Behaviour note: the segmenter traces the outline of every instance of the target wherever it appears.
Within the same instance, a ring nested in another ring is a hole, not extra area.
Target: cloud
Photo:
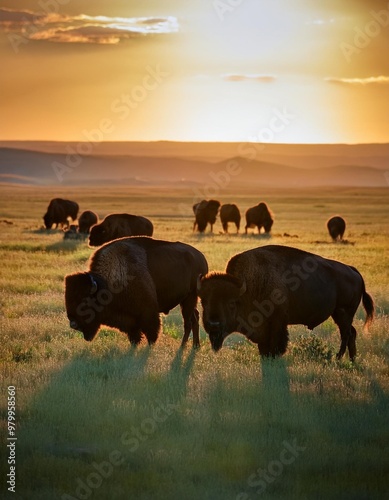
[[[371,85],[380,84],[389,85],[389,76],[381,76],[374,77],[360,78],[339,78],[329,77],[325,80],[330,83],[348,85]]]
[[[174,33],[179,30],[178,19],[172,16],[164,17],[145,17],[129,18],[85,15],[71,16],[56,14],[48,14],[37,12],[1,8],[0,13],[0,27],[9,33],[15,33],[30,40],[43,40],[60,43],[116,44],[123,40],[154,35]]]
[[[275,81],[277,79],[273,76],[271,75],[267,75],[245,74],[225,74],[221,77],[226,81],[234,82],[241,81],[254,81],[262,83],[271,83]]]

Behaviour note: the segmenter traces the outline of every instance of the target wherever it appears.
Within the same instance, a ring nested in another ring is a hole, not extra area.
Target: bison
[[[368,325],[374,318],[374,302],[365,289],[365,283],[360,273],[354,267],[291,247],[275,245],[268,245],[243,252],[232,257],[226,266],[226,273],[211,273],[198,279],[198,291],[203,307],[203,322],[214,350],[218,351],[222,346],[224,340],[231,332],[239,332],[258,345],[260,355],[275,357],[285,353],[288,342],[288,325],[299,324],[306,325],[311,330],[331,316],[340,329],[341,345],[336,357],[341,359],[347,347],[351,361],[356,357],[356,330],[352,324],[353,318],[361,300],[367,314],[365,324]]]
[[[62,227],[69,225],[68,218],[70,218],[74,221],[76,220],[79,208],[78,204],[72,201],[59,198],[55,198],[50,201],[46,214],[43,216],[44,222],[46,229],[50,229],[55,224],[56,229],[60,223]]]
[[[90,228],[94,225],[98,223],[98,218],[97,214],[89,210],[83,212],[82,213],[79,218],[79,232],[83,234],[89,234],[90,230]]]
[[[342,217],[338,216],[334,216],[327,221],[327,227],[330,235],[334,242],[335,241],[342,240],[345,231],[346,225],[345,221]]]
[[[197,308],[197,279],[200,274],[209,272],[207,262],[203,254],[191,246],[180,242],[172,242],[157,240],[147,237],[131,237],[118,239],[103,246],[94,252],[91,258],[88,271],[65,276],[65,298],[67,314],[71,328],[81,331],[87,341],[93,340],[102,324],[124,331],[132,344],[139,344],[143,333],[149,344],[153,344],[157,339],[160,328],[160,312],[168,314],[170,310],[179,304],[184,322],[184,334],[181,345],[186,345],[191,330],[193,334],[193,347],[199,347],[199,314]]]
[[[193,227],[194,232],[197,226],[199,232],[204,232],[208,223],[210,224],[212,233],[213,229],[213,225],[216,221],[216,219],[220,205],[220,202],[216,200],[203,200],[193,206],[193,211],[195,215],[195,221]]]
[[[109,214],[101,223],[94,225],[91,229],[89,239],[89,245],[93,247],[98,246],[118,238],[129,236],[139,236],[143,235],[148,236],[152,236],[153,232],[153,223],[145,217],[123,213],[121,214]]]
[[[273,223],[273,216],[266,203],[260,202],[258,205],[248,209],[246,212],[246,219],[245,234],[247,234],[247,228],[258,227],[258,233],[260,233],[263,226],[265,233],[270,233]]]
[[[236,204],[223,204],[220,209],[220,217],[222,224],[224,232],[228,234],[228,223],[231,222],[235,224],[237,229],[238,234],[240,227],[241,215],[239,209]]]

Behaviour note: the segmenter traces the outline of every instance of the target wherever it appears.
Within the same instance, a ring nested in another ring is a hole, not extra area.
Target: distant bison
[[[97,214],[89,210],[83,212],[82,213],[79,218],[79,227],[78,229],[80,233],[85,234],[89,234],[90,230],[90,228],[94,225],[98,223],[98,218]]]
[[[56,198],[51,200],[46,213],[43,217],[46,229],[51,229],[53,225],[57,228],[60,223],[62,227],[69,225],[68,218],[70,218],[74,221],[76,220],[79,208],[78,204],[72,201],[59,198]]]
[[[75,225],[70,225],[68,230],[64,230],[64,240],[80,240],[84,239],[84,235],[82,234],[78,231],[78,227]]]
[[[118,238],[129,236],[138,236],[143,235],[148,236],[152,236],[153,232],[153,224],[145,217],[123,213],[121,214],[110,214],[100,223],[92,227],[90,232],[89,241],[89,246],[98,246]]]
[[[245,232],[247,235],[247,229],[249,228],[258,227],[258,233],[260,233],[263,226],[265,233],[270,233],[273,223],[273,216],[266,203],[260,202],[258,205],[248,209],[246,212],[246,221]]]
[[[238,232],[239,232],[240,227],[241,215],[239,209],[236,204],[223,204],[220,209],[220,217],[222,224],[224,232],[228,233],[228,223],[231,222],[235,224]]]
[[[330,235],[334,241],[342,240],[345,231],[346,225],[345,221],[342,217],[338,216],[334,216],[327,221],[327,227]]]
[[[243,252],[231,258],[226,267],[226,273],[211,273],[198,280],[198,292],[202,302],[204,327],[209,336],[213,348],[216,352],[221,348],[225,338],[232,332],[239,332],[258,345],[259,353],[263,356],[277,356],[285,353],[288,342],[288,325],[303,324],[311,330],[331,316],[340,329],[341,345],[336,358],[341,358],[347,347],[352,361],[356,357],[356,330],[352,324],[353,318],[361,300],[367,314],[365,325],[372,321],[374,313],[374,302],[365,289],[365,283],[360,273],[354,267],[291,247],[272,245],[268,245]]]
[[[197,227],[199,232],[204,232],[208,223],[210,224],[212,233],[213,229],[213,225],[216,221],[216,219],[220,205],[220,202],[216,200],[203,200],[193,206],[193,211],[195,215],[195,221],[193,227],[193,232]]]
[[[193,332],[193,346],[199,346],[199,314],[197,308],[197,294],[196,285],[199,274],[208,272],[208,265],[202,253],[189,245],[179,242],[170,242],[144,237],[132,237],[115,240],[95,251],[90,260],[89,271],[65,276],[65,298],[67,314],[71,328],[81,331],[86,341],[92,341],[102,324],[116,328],[126,333],[131,343],[136,344],[140,342],[143,333],[151,345],[157,340],[160,327],[159,312],[167,313],[179,303],[184,322],[184,333],[182,345],[186,343],[191,331]]]

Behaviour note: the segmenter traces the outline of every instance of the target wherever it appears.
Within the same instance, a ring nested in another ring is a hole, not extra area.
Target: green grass
[[[6,386],[15,385],[17,402],[17,465],[16,494],[8,498],[37,499],[69,498],[118,499],[254,499],[260,497],[274,499],[384,499],[389,469],[389,369],[388,190],[370,189],[316,190],[294,192],[272,190],[258,197],[254,192],[236,196],[224,191],[218,198],[223,202],[235,202],[244,210],[265,198],[276,215],[271,239],[250,235],[222,235],[220,222],[215,223],[214,234],[192,234],[192,193],[181,191],[172,194],[159,189],[144,192],[121,188],[74,189],[71,194],[49,188],[1,187],[0,220],[7,219],[14,224],[0,223],[0,293],[1,447],[0,471],[4,492],[6,472]],[[376,300],[377,316],[368,334],[362,332],[364,313],[360,308],[356,317],[358,358],[352,365],[346,356],[340,363],[333,358],[339,347],[339,333],[330,319],[311,332],[301,326],[290,327],[290,348],[281,360],[260,362],[255,346],[239,335],[231,336],[217,355],[212,352],[205,333],[201,328],[201,350],[181,349],[182,321],[178,308],[163,318],[163,331],[153,349],[144,344],[133,350],[122,332],[103,327],[95,341],[86,344],[81,335],[69,328],[64,308],[63,279],[66,274],[86,269],[91,250],[85,242],[63,241],[61,231],[41,231],[42,216],[51,197],[62,196],[79,201],[81,210],[92,209],[102,216],[113,210],[143,214],[154,220],[155,237],[188,242],[205,253],[211,269],[223,270],[228,259],[237,252],[270,243],[294,246],[357,266],[365,278],[367,289]],[[332,244],[324,226],[327,218],[336,213],[344,215],[348,223],[345,237],[353,244]],[[189,206],[186,214],[177,209],[183,204]],[[287,450],[296,447],[295,456]]]

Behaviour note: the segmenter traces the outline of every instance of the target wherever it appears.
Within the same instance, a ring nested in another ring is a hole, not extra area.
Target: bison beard
[[[311,330],[331,316],[339,328],[341,343],[337,358],[341,358],[348,347],[350,359],[354,361],[356,354],[356,330],[352,324],[355,313],[361,301],[367,314],[365,326],[372,321],[374,314],[374,302],[366,291],[363,278],[355,268],[347,265],[293,248],[274,245],[269,245],[244,252],[235,256],[229,261],[225,273],[211,273],[198,281],[198,291],[203,307],[203,323],[215,351],[220,349],[225,338],[232,332],[240,332],[256,344],[262,356],[278,356],[285,353],[288,342],[288,334],[287,325],[292,324],[304,324]]]

